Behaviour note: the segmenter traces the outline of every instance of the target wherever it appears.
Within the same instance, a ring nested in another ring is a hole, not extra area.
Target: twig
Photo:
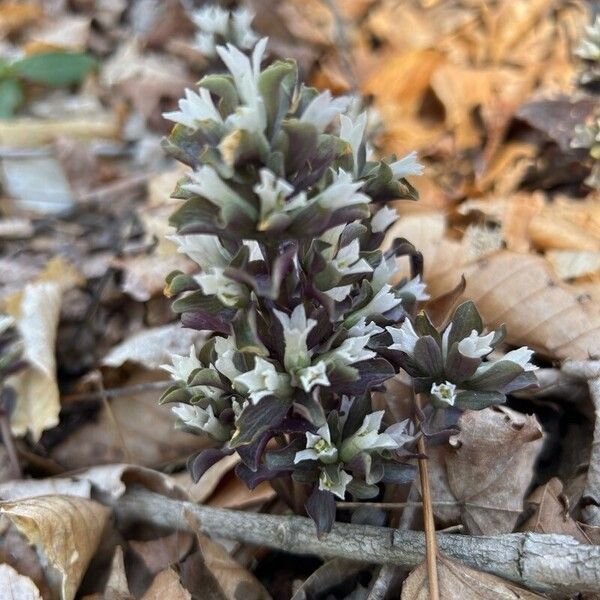
[[[419,458],[418,462],[423,501],[423,511],[426,545],[426,553],[429,595],[429,600],[439,600],[439,589],[437,567],[437,547],[430,486],[429,481],[427,458]],[[421,455],[426,455],[426,448],[423,436],[420,436],[417,445],[418,450]]]
[[[336,523],[330,533],[319,540],[316,535],[314,523],[305,517],[266,515],[197,505],[193,503],[170,499],[145,489],[131,487],[125,495],[112,503],[118,521],[125,526],[143,522],[176,530],[191,530],[185,516],[187,510],[198,521],[203,532],[213,536],[304,555],[316,555],[330,558],[338,557],[381,564],[391,564],[410,569],[421,563],[425,555],[425,535],[421,532],[396,530],[391,528],[341,523]],[[551,591],[569,594],[581,592],[600,592],[600,546],[582,544],[569,536],[532,533],[518,533],[495,536],[470,536],[440,533],[437,540],[441,552],[475,569],[488,572],[540,591]]]
[[[588,504],[582,508],[582,512],[584,519],[588,524],[596,526],[600,525],[600,361],[596,360],[588,361],[566,361],[560,369],[568,376],[586,380],[595,414],[595,422],[592,447],[589,462],[586,485],[581,500]]]
[[[341,501],[336,503],[336,507],[339,509],[353,509],[369,507],[384,510],[399,510],[408,507],[416,507],[421,508],[424,502],[418,501],[394,502],[371,502],[367,501],[359,502]],[[432,506],[459,506],[460,503],[453,501],[442,501],[438,502],[431,502]]]
[[[63,395],[60,400],[64,403],[68,402],[87,401],[100,401],[104,398],[111,398],[125,396],[150,391],[166,390],[172,383],[168,380],[163,381],[159,381],[115,388],[112,388],[101,391],[88,392],[77,394]]]

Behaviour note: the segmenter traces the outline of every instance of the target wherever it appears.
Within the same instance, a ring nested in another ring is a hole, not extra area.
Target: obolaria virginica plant
[[[420,415],[428,436],[456,422],[460,409],[477,409],[504,401],[504,393],[532,384],[531,350],[520,349],[495,362],[485,359],[503,337],[503,331],[484,333],[482,321],[471,303],[461,305],[443,331],[436,330],[424,313],[413,319],[418,303],[429,299],[419,275],[420,256],[406,240],[395,240],[390,251],[383,253],[378,247],[398,214],[384,202],[394,199],[416,199],[415,191],[404,177],[422,174],[414,152],[400,159],[375,160],[365,140],[366,113],[357,114],[355,101],[301,85],[294,60],[279,60],[261,70],[267,39],[260,39],[249,57],[231,45],[215,49],[230,73],[204,76],[196,93],[188,90],[177,111],[164,115],[176,124],[165,145],[168,152],[193,169],[178,185],[173,195],[185,201],[170,219],[178,234],[171,239],[202,269],[198,274],[171,273],[165,287],[184,326],[210,332],[201,350],[191,349],[189,356],[174,356],[167,368],[175,380],[162,399],[174,403],[181,427],[211,436],[218,445],[191,458],[189,465],[195,480],[222,457],[237,451],[241,459],[236,472],[251,488],[267,478],[291,506],[312,516],[320,532],[329,530],[335,517],[335,498],[366,500],[379,495],[382,484],[410,482],[415,472],[410,462],[419,429],[410,421],[388,422],[383,411],[373,411],[371,394],[403,368],[414,378],[415,389],[431,401]],[[393,285],[389,282],[397,272],[396,258],[408,254],[413,268],[412,278]]]

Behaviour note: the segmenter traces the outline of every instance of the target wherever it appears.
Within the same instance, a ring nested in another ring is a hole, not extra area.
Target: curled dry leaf
[[[70,600],[74,598],[87,567],[97,548],[109,514],[107,509],[94,501],[77,497],[54,495],[1,503],[0,512],[8,517],[28,540],[40,550],[46,558],[49,568],[46,574],[57,596],[64,600]]]
[[[16,600],[43,600],[40,592],[31,579],[18,573],[14,568],[7,564],[0,564],[0,589],[5,596],[4,597]]]
[[[15,318],[24,346],[23,356],[29,367],[11,379],[10,383],[17,393],[17,402],[11,417],[11,426],[15,435],[20,436],[30,432],[35,442],[39,439],[43,431],[58,424],[58,417],[60,410],[59,392],[56,377],[55,343],[62,296],[65,291],[79,283],[80,279],[74,269],[59,257],[50,261],[42,274],[33,282],[27,284],[21,292],[6,300],[7,311]]]
[[[125,567],[122,546],[117,546],[114,552],[110,568],[109,576],[104,589],[103,600],[133,600],[129,589]]]
[[[438,553],[438,576],[440,595],[444,600],[544,600],[545,597],[524,589],[510,582],[493,575],[477,571],[450,559]],[[400,600],[428,600],[429,596],[426,562],[424,562],[413,570],[404,583]]]
[[[527,504],[534,509],[534,514],[520,527],[524,531],[532,531],[540,533],[549,533],[569,535],[585,544],[591,543],[589,539],[578,524],[569,514],[568,500],[563,493],[563,486],[561,481],[555,477],[542,486],[537,487],[527,500]]]
[[[512,532],[524,507],[523,500],[532,478],[534,465],[541,450],[543,438],[542,429],[535,417],[523,415],[503,406],[477,411],[466,411],[460,419],[460,433],[450,438],[450,444],[427,449],[431,460],[430,473],[434,514],[445,523],[462,522],[470,533],[478,535],[489,535]],[[434,506],[440,502],[450,504]]]

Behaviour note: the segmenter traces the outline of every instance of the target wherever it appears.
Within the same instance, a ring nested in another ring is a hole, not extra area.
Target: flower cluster
[[[446,326],[441,331],[435,328],[425,313],[420,314],[412,321],[407,317],[400,327],[387,326],[389,338],[380,340],[388,354],[393,355],[390,359],[401,367],[412,377],[415,392],[425,395],[434,409],[447,408],[478,410],[505,402],[507,393],[536,385],[536,378],[533,372],[537,367],[530,362],[534,352],[526,347],[519,348],[493,359],[494,350],[503,341],[505,334],[504,327],[485,333],[482,320],[474,304],[469,301],[458,306]]]
[[[240,48],[247,50],[252,49],[258,40],[258,37],[251,27],[251,23],[254,17],[253,13],[244,7],[240,7],[230,12],[216,5],[207,4],[189,14],[198,29],[195,39],[195,47],[207,58],[217,58],[217,45],[227,43],[231,43]]]
[[[200,80],[198,92],[189,91],[177,110],[164,116],[177,123],[165,144],[167,151],[193,169],[178,185],[173,196],[183,201],[170,220],[177,232],[170,239],[199,266],[198,274],[171,273],[165,288],[184,326],[210,332],[207,343],[187,356],[175,356],[166,368],[175,380],[162,399],[173,403],[180,427],[210,435],[218,445],[191,458],[189,466],[195,479],[225,455],[237,452],[242,460],[235,471],[251,487],[267,479],[278,479],[278,491],[293,480],[307,491],[306,509],[322,532],[328,530],[335,516],[335,498],[369,499],[380,493],[380,483],[401,483],[412,479],[416,430],[411,422],[384,424],[384,412],[372,410],[371,393],[404,367],[423,384],[426,380],[435,403],[462,405],[465,395],[457,390],[473,375],[486,353],[501,339],[495,334],[480,341],[481,321],[464,334],[466,324],[455,321],[445,340],[450,349],[441,352],[442,337],[423,330],[421,341],[408,318],[429,296],[420,277],[420,256],[405,239],[392,240],[389,252],[379,250],[385,234],[397,218],[396,210],[385,205],[386,200],[417,197],[405,177],[423,172],[414,152],[402,158],[375,160],[365,137],[367,116],[357,110],[356,99],[331,95],[299,84],[295,62],[281,59],[261,70],[267,40],[261,39],[248,57],[232,45],[215,49],[230,73],[209,75]],[[413,273],[397,283],[397,256],[408,255]],[[431,339],[438,349],[440,368],[433,373],[421,350],[430,351]],[[489,384],[484,390],[496,390],[495,400],[500,400],[499,384]],[[469,367],[456,356],[458,341]],[[472,373],[463,378],[461,372],[476,363]],[[495,367],[486,377],[497,377]]]

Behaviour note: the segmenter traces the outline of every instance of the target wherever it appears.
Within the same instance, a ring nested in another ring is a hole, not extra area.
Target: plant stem
[[[423,502],[423,510],[425,533],[427,570],[428,578],[429,596],[430,600],[439,600],[439,589],[437,567],[437,547],[430,486],[429,482],[427,458],[421,458],[418,460]],[[417,443],[419,453],[423,455],[426,454],[426,448],[423,436],[421,436]]]

